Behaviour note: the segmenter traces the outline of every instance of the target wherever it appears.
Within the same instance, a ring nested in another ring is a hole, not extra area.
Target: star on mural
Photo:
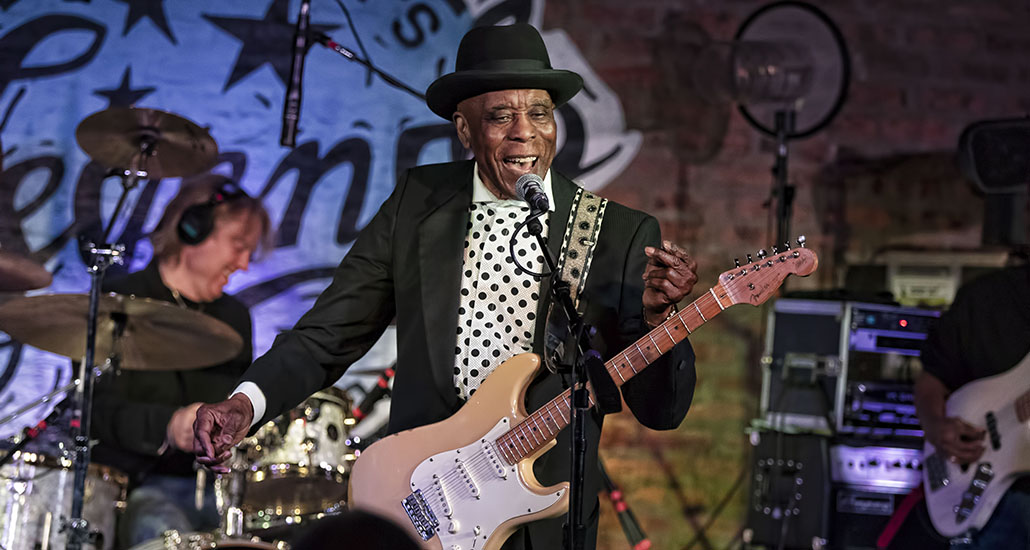
[[[225,92],[238,81],[268,62],[284,85],[289,79],[295,23],[290,23],[288,14],[289,0],[273,0],[262,19],[229,18],[203,14],[203,17],[243,43],[232,72],[223,89]],[[319,25],[311,24],[311,32],[328,32],[338,28],[338,25]]]
[[[177,41],[170,28],[163,7],[163,0],[117,0],[129,6],[129,11],[123,31],[123,36],[127,35],[130,30],[138,23],[141,18],[146,17],[150,18],[154,25],[158,27],[172,43],[177,45]]]
[[[156,88],[150,87],[135,89],[131,88],[130,84],[131,78],[131,67],[127,66],[123,74],[121,82],[118,88],[114,89],[100,89],[94,90],[93,94],[107,98],[109,102],[109,107],[127,107],[133,105],[144,97],[154,92]]]

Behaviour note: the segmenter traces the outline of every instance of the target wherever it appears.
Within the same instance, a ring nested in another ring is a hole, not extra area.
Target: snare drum
[[[248,465],[242,508],[249,517],[274,518],[307,516],[340,509],[345,505],[350,468],[356,457],[348,445],[348,434],[355,421],[351,414],[351,402],[344,392],[336,388],[329,388],[313,395],[296,408],[259,428],[255,435],[241,443]]]
[[[67,534],[62,528],[70,517],[75,474],[71,460],[39,454],[20,452],[9,463],[0,468],[0,511],[0,545],[7,550],[53,550],[66,548]],[[90,531],[97,536],[95,548],[109,550],[114,547],[116,513],[124,507],[128,479],[126,475],[112,468],[97,464],[89,464],[85,486],[83,516],[89,523]]]
[[[254,539],[223,539],[210,533],[195,532],[183,533],[173,530],[168,530],[160,537],[152,539],[132,547],[130,550],[207,550],[211,549],[230,550],[256,549],[265,550],[284,550],[289,547],[283,543],[273,544]]]

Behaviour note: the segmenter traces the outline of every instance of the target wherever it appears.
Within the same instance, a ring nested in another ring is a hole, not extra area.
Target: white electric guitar
[[[977,380],[963,386],[949,397],[945,406],[948,417],[959,417],[971,425],[986,430],[985,451],[976,463],[965,465],[952,464],[930,444],[926,442],[924,450],[923,478],[928,510],[932,523],[939,533],[946,536],[957,536],[972,528],[981,528],[987,522],[1004,493],[1021,474],[1030,473],[1030,353],[1017,366],[1001,374]]]
[[[570,391],[567,390],[530,415],[524,408],[525,390],[540,366],[540,356],[528,353],[513,357],[497,367],[459,411],[447,420],[395,434],[379,440],[359,455],[350,475],[350,507],[379,514],[401,526],[427,550],[497,550],[517,527],[533,520],[559,516],[568,510],[568,482],[544,488],[534,477],[533,461],[553,446],[556,435],[570,423]],[[817,255],[804,247],[760,259],[720,275],[718,285],[604,365],[615,383],[620,386],[724,309],[738,303],[760,304],[772,296],[788,274],[807,275],[817,269]]]

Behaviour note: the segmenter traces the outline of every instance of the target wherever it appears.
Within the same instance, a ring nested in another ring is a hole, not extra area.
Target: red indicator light
[[[902,319],[900,320],[899,321],[899,325],[904,328],[905,326],[906,328],[908,324],[907,320],[903,319]]]

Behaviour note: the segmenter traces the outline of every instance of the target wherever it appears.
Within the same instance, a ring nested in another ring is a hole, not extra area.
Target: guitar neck
[[[693,332],[732,304],[721,282],[696,300],[605,363],[605,368],[618,388],[686,338]],[[554,439],[561,430],[568,426],[571,418],[571,390],[567,389],[497,439],[498,448],[509,464],[514,464],[538,451]],[[591,394],[590,405],[595,405]]]

